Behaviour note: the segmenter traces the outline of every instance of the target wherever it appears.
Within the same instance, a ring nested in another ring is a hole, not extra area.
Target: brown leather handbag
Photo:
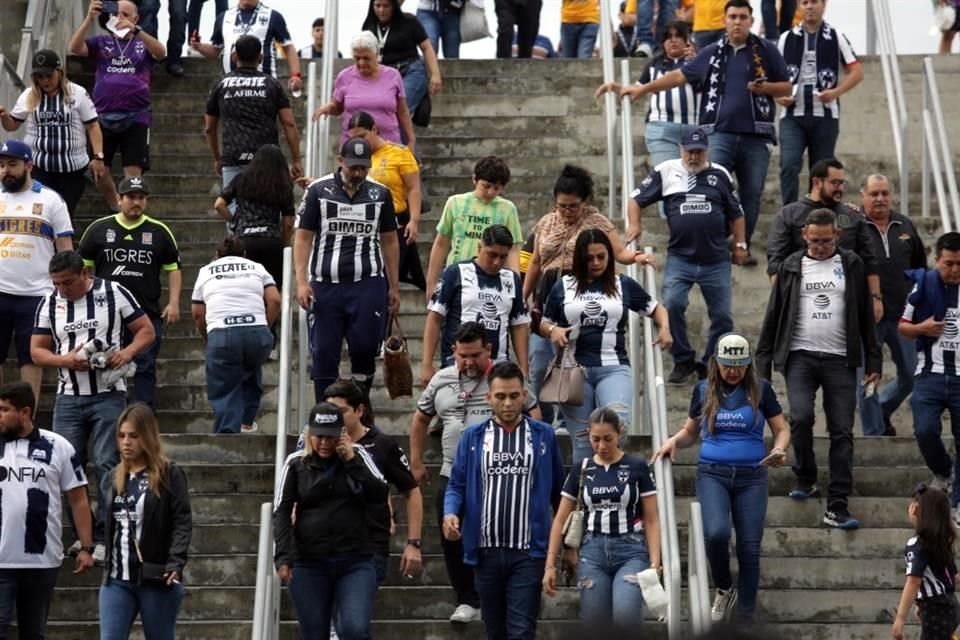
[[[572,345],[568,345],[558,353],[547,374],[539,394],[539,401],[547,403],[555,403],[579,406],[583,404],[584,394],[585,370],[575,359]]]
[[[413,375],[409,350],[406,339],[402,330],[397,314],[392,314],[391,327],[396,330],[386,340],[384,344],[384,351],[383,368],[384,382],[390,398],[394,399],[402,397],[412,397],[413,391]]]

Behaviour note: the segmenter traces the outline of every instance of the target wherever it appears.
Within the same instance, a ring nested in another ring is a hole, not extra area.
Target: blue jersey
[[[428,305],[428,309],[444,317],[441,341],[441,360],[446,364],[452,364],[454,335],[459,327],[466,322],[475,321],[484,326],[491,349],[491,357],[496,361],[509,359],[509,328],[531,322],[522,294],[522,285],[518,274],[505,268],[494,274],[489,273],[480,268],[474,260],[466,260],[445,268]]]
[[[586,512],[586,532],[619,535],[643,530],[643,511],[642,498],[656,494],[656,486],[652,471],[644,459],[626,453],[619,461],[606,467],[595,462],[592,456],[585,459],[583,468],[575,467],[568,474],[562,490],[562,495],[576,501],[579,492],[582,505]]]
[[[578,363],[584,366],[604,366],[629,364],[625,346],[625,332],[629,310],[650,316],[658,304],[635,280],[620,274],[616,279],[616,295],[609,295],[602,290],[601,283],[595,281],[589,284],[584,292],[577,293],[577,280],[572,276],[564,276],[555,284],[548,297],[544,311],[544,318],[562,327],[574,327],[570,338],[575,341],[575,356]]]
[[[713,164],[695,174],[688,172],[680,159],[665,161],[656,166],[631,195],[641,208],[662,200],[670,231],[668,243],[668,253],[699,264],[710,264],[730,261],[730,256],[727,240],[730,224],[744,214],[728,171],[719,165]]]
[[[765,420],[782,414],[782,408],[770,383],[760,379],[761,397],[756,412],[752,407],[743,384],[730,388],[724,384],[720,406],[716,414],[712,434],[701,413],[706,400],[707,380],[697,383],[692,395],[689,412],[689,417],[699,422],[703,441],[699,456],[699,462],[751,466],[757,465],[767,454],[763,440]]]

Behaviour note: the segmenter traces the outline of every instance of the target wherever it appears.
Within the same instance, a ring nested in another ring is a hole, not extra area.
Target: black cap
[[[681,140],[681,147],[687,150],[706,150],[708,147],[708,137],[705,131],[701,128],[697,128],[686,133]]]
[[[344,427],[344,424],[340,408],[336,405],[329,402],[320,402],[311,410],[307,427],[308,434],[312,436],[322,436],[339,437]]]
[[[32,73],[43,72],[51,72],[61,68],[61,62],[59,57],[55,51],[47,49],[43,49],[36,52],[33,57],[32,64]]]
[[[354,138],[349,140],[342,146],[340,154],[348,166],[360,166],[371,167],[371,162],[372,151],[368,142],[362,138]]]
[[[149,195],[149,190],[143,177],[141,176],[127,176],[120,183],[117,190],[118,194],[122,195],[134,192],[141,192],[145,195]]]

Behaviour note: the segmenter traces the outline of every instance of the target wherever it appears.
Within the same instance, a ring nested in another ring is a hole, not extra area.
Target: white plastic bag
[[[483,0],[467,0],[464,4],[461,12],[460,25],[461,43],[471,42],[485,38],[492,37],[489,28],[485,11],[483,4]]]

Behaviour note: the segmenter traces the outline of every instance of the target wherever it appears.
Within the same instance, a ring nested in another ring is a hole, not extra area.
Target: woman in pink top
[[[315,120],[322,116],[344,116],[340,145],[348,140],[348,124],[354,112],[365,111],[374,117],[381,138],[401,145],[405,136],[409,149],[414,150],[415,138],[411,116],[407,105],[402,78],[396,69],[382,65],[378,62],[379,46],[376,36],[368,30],[351,39],[352,54],[355,64],[340,72],[335,81],[331,100],[317,109],[312,116]]]

